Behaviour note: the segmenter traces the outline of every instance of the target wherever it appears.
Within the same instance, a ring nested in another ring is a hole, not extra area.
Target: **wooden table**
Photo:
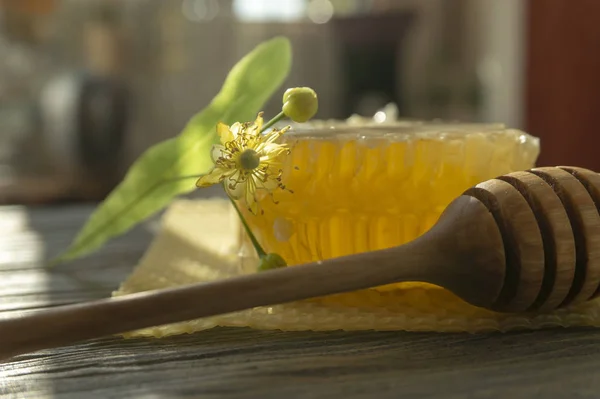
[[[408,397],[482,398],[600,398],[600,330],[578,329],[482,335],[391,332],[359,332],[295,333],[255,331],[248,329],[215,329],[206,332],[157,340],[107,338],[74,346],[25,355],[0,365],[0,398],[164,398],[181,397],[224,398],[388,398]],[[90,212],[91,207],[80,206],[46,209],[31,209],[16,207],[0,208],[0,317],[13,313],[107,296],[129,272],[152,238],[148,229],[138,228],[91,257],[50,272],[43,269],[41,260],[64,249]]]

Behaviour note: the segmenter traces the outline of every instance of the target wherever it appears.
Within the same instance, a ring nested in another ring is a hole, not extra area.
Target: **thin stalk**
[[[261,130],[261,133],[273,126],[273,125],[281,120],[287,116],[282,111],[270,120],[265,124],[263,126]]]
[[[245,219],[242,214],[234,200],[230,196],[229,198],[238,215],[241,220],[246,232],[248,235],[260,259],[261,258],[267,255],[262,246],[258,242],[256,238],[247,224]]]

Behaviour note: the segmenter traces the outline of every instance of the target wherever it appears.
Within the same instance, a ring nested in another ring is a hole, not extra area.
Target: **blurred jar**
[[[95,201],[103,199],[118,182],[121,176],[121,157],[128,116],[128,93],[119,76],[120,39],[117,3],[109,1],[101,3],[87,3],[83,9],[81,35],[72,37],[66,43],[64,37],[55,36],[56,31],[63,32],[61,24],[71,17],[52,0],[0,0],[0,52],[4,55],[0,62],[0,121],[2,150],[0,154],[0,203],[45,203],[59,201]],[[85,50],[81,64],[69,59],[67,53],[80,43]]]
[[[61,189],[61,183],[54,180],[52,164],[45,149],[39,130],[39,118],[36,101],[36,90],[44,80],[44,71],[48,69],[48,61],[39,48],[40,38],[43,34],[43,20],[54,5],[54,1],[30,1],[0,0],[0,82],[0,204],[42,202],[54,197]]]

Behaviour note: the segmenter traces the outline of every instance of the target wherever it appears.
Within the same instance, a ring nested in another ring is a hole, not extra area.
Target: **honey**
[[[507,173],[533,167],[539,153],[539,143],[537,139],[519,130],[505,129],[503,125],[408,123],[382,126],[354,126],[339,124],[328,129],[320,127],[309,130],[286,133],[281,139],[291,147],[291,153],[284,161],[282,181],[293,193],[277,190],[272,198],[266,195],[259,199],[259,205],[265,213],[257,216],[245,212],[246,220],[266,251],[279,253],[289,265],[293,265],[362,252],[387,248],[411,241],[431,228],[447,205],[468,188],[482,181]]]

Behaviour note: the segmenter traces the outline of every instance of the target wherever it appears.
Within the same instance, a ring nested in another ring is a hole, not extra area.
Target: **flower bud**
[[[264,271],[278,268],[287,266],[287,264],[283,258],[279,255],[275,253],[269,253],[262,257],[261,258],[258,267],[258,271]]]
[[[308,87],[299,87],[295,88],[291,88],[286,91],[283,96],[283,107],[282,109],[284,114],[295,122],[300,123],[306,122],[315,115],[318,109],[318,100],[316,92],[312,89]]]

